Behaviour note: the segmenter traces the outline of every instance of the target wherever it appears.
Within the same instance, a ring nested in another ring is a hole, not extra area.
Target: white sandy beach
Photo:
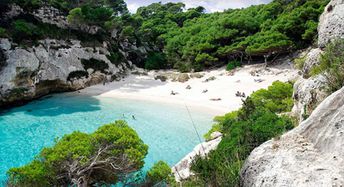
[[[97,85],[81,90],[81,94],[96,95],[99,97],[107,97],[131,99],[143,100],[147,100],[155,102],[161,102],[187,106],[191,110],[205,110],[209,113],[216,115],[221,115],[240,108],[243,99],[235,95],[236,91],[243,92],[247,96],[253,92],[262,88],[266,88],[271,85],[275,80],[286,81],[293,79],[297,76],[297,70],[293,69],[290,65],[285,64],[264,69],[262,65],[248,65],[236,70],[232,76],[223,68],[206,72],[202,72],[205,76],[202,78],[194,78],[184,83],[168,81],[164,82],[153,78],[158,72],[151,71],[146,75],[130,75],[118,82],[114,82],[103,85]],[[204,82],[204,80],[213,76],[217,78],[212,81]],[[258,75],[253,76],[250,72],[258,70]],[[171,95],[171,91],[177,92],[177,95]],[[189,84],[192,89],[185,89]],[[218,101],[213,101],[210,99],[218,99],[222,99]],[[209,91],[205,93],[202,93],[204,89]],[[254,80],[260,80],[260,83]]]

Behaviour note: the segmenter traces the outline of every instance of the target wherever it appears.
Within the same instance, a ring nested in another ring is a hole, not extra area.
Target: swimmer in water
[[[132,114],[132,119],[135,120],[136,120],[135,116],[133,115]]]

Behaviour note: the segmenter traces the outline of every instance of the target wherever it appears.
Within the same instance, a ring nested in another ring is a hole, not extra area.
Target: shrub
[[[6,29],[5,29],[1,27],[0,28],[0,38],[4,37],[2,38],[7,37],[7,33]]]
[[[122,63],[124,59],[123,55],[118,51],[116,52],[111,52],[109,56],[108,54],[107,57],[110,61],[112,64],[118,65]]]
[[[306,59],[307,58],[306,55],[305,56],[298,58],[294,59],[294,63],[296,68],[300,70],[302,70],[304,66]]]
[[[149,182],[154,185],[154,184],[161,183],[167,183],[173,181],[173,177],[171,169],[168,164],[162,161],[158,161],[160,162],[155,163],[153,167],[147,172],[147,177]]]
[[[240,170],[245,160],[252,150],[264,142],[274,137],[278,136],[284,132],[294,127],[292,120],[288,117],[278,115],[274,112],[290,111],[289,99],[291,99],[292,87],[289,83],[276,82],[266,90],[263,89],[253,94],[244,101],[242,108],[237,111],[232,112],[223,116],[216,117],[214,121],[218,122],[214,126],[215,129],[219,129],[223,134],[223,138],[216,150],[210,152],[206,158],[197,157],[192,164],[191,168],[197,176],[193,179],[197,183],[202,183],[211,186],[239,186],[240,174]]]
[[[228,63],[226,67],[226,70],[229,71],[241,66],[242,65],[241,62],[237,61],[232,61]]]
[[[327,80],[327,90],[330,94],[338,90],[344,86],[344,39],[339,39],[330,43],[326,46],[325,51],[322,55],[320,60],[320,64],[317,66],[311,69],[311,75],[314,76],[323,72]]]
[[[13,36],[16,41],[21,41],[24,39],[34,39],[38,38],[41,34],[40,31],[37,26],[32,23],[30,23],[20,19],[21,20],[16,20],[13,24],[14,31]]]
[[[151,52],[153,53],[149,53],[147,58],[145,62],[145,69],[152,70],[157,69],[155,70],[161,69],[165,69],[167,66],[167,62],[164,54],[159,52]]]
[[[255,92],[251,95],[251,98],[254,103],[255,106],[257,106],[265,108],[273,112],[279,113],[283,112],[287,112],[291,110],[293,105],[293,101],[292,97],[293,91],[293,85],[289,83],[284,83],[279,81],[275,81],[272,85],[267,88],[269,89],[261,89]]]
[[[68,76],[67,80],[70,81],[75,78],[78,79],[82,78],[83,77],[89,78],[88,77],[89,75],[87,71],[74,71],[72,72],[71,72]]]
[[[137,171],[143,167],[148,148],[139,137],[135,131],[128,126],[126,122],[122,121],[117,121],[114,123],[102,126],[95,132],[91,134],[76,132],[64,136],[51,147],[45,148],[36,157],[32,162],[24,166],[17,168],[13,168],[8,171],[8,182],[10,186],[88,186],[108,184],[114,184],[119,181],[123,180],[124,175]]]
[[[81,62],[83,65],[85,69],[86,70],[90,68],[96,71],[99,71],[103,73],[107,73],[104,70],[109,68],[109,65],[106,63],[104,61],[92,58],[88,60],[84,59],[82,59]]]

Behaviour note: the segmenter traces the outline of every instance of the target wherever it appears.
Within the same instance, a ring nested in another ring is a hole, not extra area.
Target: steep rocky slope
[[[311,114],[315,107],[319,105],[328,95],[325,91],[326,81],[325,77],[322,75],[318,75],[314,77],[310,77],[309,73],[312,67],[320,63],[320,57],[323,52],[323,48],[330,42],[334,39],[339,38],[344,38],[344,0],[332,0],[325,9],[323,14],[321,15],[318,30],[318,48],[311,49],[306,56],[305,63],[301,72],[303,76],[294,84],[294,98],[295,102],[294,104],[293,113],[297,115],[301,121]]]
[[[22,104],[33,99],[43,96],[50,93],[77,90],[96,84],[116,80],[123,76],[128,69],[132,68],[132,64],[137,61],[141,61],[147,53],[148,47],[139,46],[124,39],[120,40],[116,34],[119,30],[114,30],[108,40],[98,41],[92,41],[92,37],[103,32],[100,27],[94,26],[80,25],[76,26],[68,23],[65,13],[53,7],[41,7],[35,10],[27,11],[16,5],[12,4],[7,6],[3,7],[4,11],[0,13],[0,24],[7,25],[12,24],[13,20],[24,18],[50,25],[54,28],[70,32],[83,33],[83,37],[90,38],[86,42],[78,39],[70,38],[67,36],[61,39],[53,39],[47,38],[36,41],[32,41],[29,45],[16,42],[11,38],[0,38],[0,108]],[[124,57],[119,60],[115,61],[109,57],[113,54],[113,42],[118,46],[116,53]]]
[[[241,182],[243,186],[316,186],[322,187],[331,186],[344,186],[344,135],[344,110],[343,106],[344,102],[344,88],[334,93],[328,97],[324,90],[326,82],[322,75],[309,78],[307,76],[307,71],[303,70],[303,77],[295,85],[294,91],[295,105],[293,111],[300,115],[301,121],[306,109],[309,113],[313,111],[309,118],[303,122],[296,128],[282,136],[269,141],[256,148],[250,155],[241,171]],[[321,17],[319,28],[319,49],[314,49],[308,54],[304,68],[310,68],[315,64],[317,64],[321,50],[327,43],[336,38],[343,38],[344,12],[344,1],[340,0],[332,0]]]

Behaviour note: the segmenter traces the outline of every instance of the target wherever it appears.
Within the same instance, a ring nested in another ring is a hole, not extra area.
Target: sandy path
[[[192,110],[205,110],[210,113],[216,115],[221,115],[239,108],[242,103],[241,98],[234,96],[237,91],[243,92],[248,95],[257,90],[262,88],[266,88],[272,84],[275,80],[287,81],[296,77],[297,75],[297,71],[288,65],[282,65],[271,67],[266,71],[261,65],[249,65],[239,69],[232,75],[228,75],[224,68],[219,69],[206,72],[202,72],[206,75],[200,79],[194,78],[184,83],[168,81],[164,82],[153,79],[157,72],[149,72],[148,76],[140,75],[130,75],[123,80],[118,82],[113,82],[105,85],[97,85],[81,90],[81,94],[96,95],[102,97],[108,97],[132,99],[145,100],[156,102],[161,102],[182,105],[186,105]],[[254,70],[260,70],[259,77],[249,74]],[[217,79],[205,83],[204,80],[213,76]],[[221,101],[210,101],[214,98],[221,98]],[[179,93],[176,95],[171,95],[172,90]],[[263,82],[256,82],[257,78],[263,80]],[[192,89],[185,89],[189,84]],[[207,89],[208,93],[202,93],[202,91]]]

